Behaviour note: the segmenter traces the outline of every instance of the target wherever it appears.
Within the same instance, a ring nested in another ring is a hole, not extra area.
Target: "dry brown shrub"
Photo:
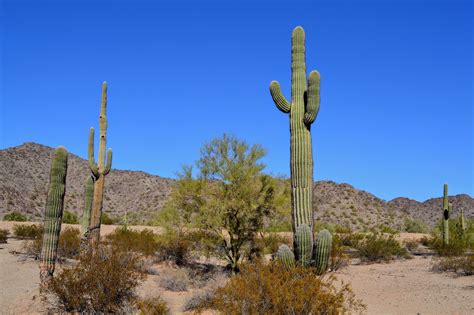
[[[56,312],[112,313],[119,313],[123,311],[126,306],[136,301],[136,296],[135,289],[141,281],[145,279],[145,275],[140,272],[140,256],[122,251],[117,251],[109,247],[104,247],[100,246],[94,254],[90,251],[83,253],[78,257],[78,263],[71,267],[63,269],[60,273],[49,281],[43,292],[52,294],[55,298],[54,306]]]
[[[136,305],[141,315],[164,315],[169,314],[169,310],[166,304],[161,298],[162,297],[155,297],[151,298],[137,299]]]
[[[218,310],[225,314],[339,314],[351,311],[356,312],[362,311],[367,308],[361,301],[357,300],[349,284],[336,285],[336,277],[332,275],[321,277],[317,275],[315,269],[309,268],[297,267],[287,270],[277,262],[266,264],[259,262],[252,264],[244,264],[240,273],[232,278],[224,287],[217,289],[211,303],[205,306]]]

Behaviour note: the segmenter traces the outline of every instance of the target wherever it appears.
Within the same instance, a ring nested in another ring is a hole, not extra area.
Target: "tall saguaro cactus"
[[[291,68],[292,72],[291,103],[285,98],[277,81],[272,81],[270,85],[270,93],[278,109],[284,113],[289,114],[290,126],[290,157],[292,216],[292,223],[294,235],[294,255],[300,264],[305,266],[315,262],[318,272],[326,271],[329,256],[325,253],[330,252],[330,235],[327,231],[317,237],[325,238],[314,241],[313,231],[314,227],[314,217],[312,208],[313,186],[313,166],[311,132],[311,125],[316,119],[319,109],[320,99],[319,95],[320,85],[320,74],[316,71],[311,71],[307,79],[306,74],[305,51],[305,33],[302,27],[298,26],[292,31],[292,57]],[[285,265],[289,266],[286,262],[291,260],[292,256],[288,254],[288,248],[281,248],[277,256],[282,257]]]
[[[83,249],[86,247],[88,238],[91,218],[92,205],[93,201],[94,187],[94,178],[89,175],[86,180],[85,185],[85,192],[84,207],[81,228],[81,246]]]
[[[65,194],[68,157],[68,151],[63,147],[59,147],[54,151],[50,173],[50,179],[47,198],[46,200],[44,228],[41,253],[40,274],[41,283],[44,283],[53,276],[57,255],[57,251],[63,213],[64,198]]]
[[[99,119],[100,127],[100,135],[98,157],[97,164],[94,157],[94,128],[90,128],[89,138],[88,153],[89,167],[95,180],[94,179],[93,201],[89,229],[89,242],[93,245],[99,243],[100,235],[101,216],[103,204],[103,196],[105,181],[105,176],[110,172],[112,160],[112,150],[108,149],[106,160],[106,142],[107,120],[106,114],[107,98],[107,84],[104,80],[102,87],[102,92],[101,107]]]
[[[450,206],[448,198],[448,185],[444,183],[443,196],[443,244],[448,246],[449,242],[449,222],[450,210],[449,208]]]

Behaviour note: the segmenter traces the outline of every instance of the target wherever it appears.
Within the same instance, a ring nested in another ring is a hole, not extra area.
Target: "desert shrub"
[[[277,252],[279,245],[285,244],[290,245],[291,241],[287,238],[276,233],[270,233],[272,232],[264,233],[261,232],[256,235],[256,237],[245,246],[244,250],[244,254],[247,258],[249,260],[260,257],[267,254],[274,254]]]
[[[410,233],[427,233],[428,229],[428,226],[422,222],[421,221],[410,218],[406,218],[404,221],[403,226],[403,231]]]
[[[251,264],[243,264],[240,273],[229,280],[225,286],[216,290],[213,298],[207,306],[227,314],[337,314],[352,311],[363,311],[365,307],[360,300],[356,300],[353,291],[347,283],[336,287],[334,283],[336,279],[333,275],[326,277],[319,277],[312,268],[296,267],[288,270],[276,262],[265,264],[260,262]]]
[[[409,255],[406,249],[400,245],[399,241],[395,239],[393,234],[388,235],[375,232],[371,232],[373,233],[366,234],[362,240],[358,242],[355,248],[357,249],[357,255],[362,261],[366,262],[389,261],[395,258],[408,258]]]
[[[146,256],[150,256],[154,254],[158,248],[158,244],[156,240],[156,235],[150,229],[145,229],[141,231],[137,231],[129,229],[125,226],[117,228],[111,233],[106,236],[106,242],[110,245],[116,250],[129,251],[140,253]]]
[[[419,241],[415,240],[405,240],[404,243],[405,248],[409,251],[411,252],[415,251],[418,247],[419,245]]]
[[[116,221],[115,219],[110,217],[107,213],[103,212],[101,214],[101,224],[108,225],[112,225],[116,223]]]
[[[9,230],[5,229],[0,229],[0,244],[4,244],[7,243],[7,239],[9,234]]]
[[[193,234],[189,233],[185,233],[179,234],[170,230],[157,237],[158,247],[156,254],[157,259],[161,261],[171,261],[180,266],[186,265],[192,256],[191,249],[196,242],[196,241],[200,236]]]
[[[154,297],[152,298],[138,299],[136,303],[135,303],[141,315],[162,315],[169,314],[169,310],[166,304],[161,298],[162,297]]]
[[[382,224],[375,229],[379,232],[385,234],[392,234],[392,235],[400,233],[398,231],[394,229],[390,226]],[[373,230],[372,232],[374,232]]]
[[[431,236],[426,236],[426,235],[421,238],[420,239],[420,244],[422,244],[422,245],[427,247],[430,246],[433,240]]]
[[[347,247],[343,245],[342,239],[340,235],[338,234],[334,234],[332,240],[331,256],[329,268],[333,272],[342,269],[340,268],[348,267],[350,258],[349,257],[345,252],[347,248]]]
[[[135,289],[146,276],[139,271],[140,259],[138,255],[128,252],[114,250],[110,247],[106,248],[101,246],[95,253],[89,252],[82,253],[78,258],[78,263],[71,267],[65,268],[58,274],[48,282],[44,292],[52,294],[56,299],[55,306],[58,312],[105,313],[120,313],[126,305],[136,301],[136,296]]]
[[[80,246],[80,231],[76,228],[68,227],[61,231],[58,246],[58,250],[57,254],[59,260],[66,258],[73,258],[79,254]],[[41,251],[42,245],[42,233],[35,238],[31,240],[26,240],[22,246],[22,250],[27,256],[32,258],[36,260],[40,258]]]
[[[43,234],[43,226],[38,224],[39,225],[35,224],[31,225],[22,224],[20,225],[14,225],[13,228],[13,233],[16,238],[23,239],[41,239]]]
[[[356,248],[360,242],[365,237],[363,233],[346,233],[344,234],[340,234],[340,237],[342,245],[351,248]]]
[[[62,223],[71,224],[78,224],[79,222],[78,217],[75,213],[71,212],[70,212],[66,210],[63,214]]]
[[[454,237],[450,238],[449,244],[445,245],[444,246],[442,238],[436,235],[430,240],[429,245],[434,251],[438,256],[444,257],[448,257],[459,256],[463,255],[468,247],[467,243],[461,238]]]
[[[194,311],[198,311],[207,306],[205,305],[210,305],[214,297],[214,291],[212,290],[206,290],[198,292],[197,292],[192,295],[185,303],[182,310],[185,312]]]
[[[454,272],[458,274],[467,276],[474,275],[474,255],[463,255],[465,256],[449,257],[439,257],[434,259],[432,265],[432,270],[440,272]]]
[[[5,214],[3,218],[4,221],[10,221],[23,222],[27,221],[27,217],[24,215],[18,212],[10,212],[12,213]]]
[[[183,270],[179,269],[175,271],[177,272],[170,273],[166,273],[161,276],[159,282],[160,286],[165,289],[174,292],[187,291],[188,285],[189,285],[189,281],[187,277],[187,273]]]

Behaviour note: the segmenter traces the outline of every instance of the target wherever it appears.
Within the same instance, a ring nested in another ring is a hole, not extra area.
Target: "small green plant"
[[[18,212],[10,212],[12,213],[5,214],[3,220],[6,221],[27,222],[27,217],[24,215]]]
[[[63,214],[62,223],[71,224],[78,224],[79,222],[78,218],[76,214],[72,212],[66,211],[63,212]]]
[[[66,267],[58,274],[49,280],[43,292],[55,297],[55,312],[102,313],[124,313],[126,306],[137,301],[136,288],[146,277],[140,270],[141,261],[140,256],[130,252],[116,251],[110,248],[100,246],[96,251],[87,251],[78,256],[78,263],[70,267]]]
[[[22,224],[18,225],[15,224],[13,227],[13,236],[19,239],[39,239],[42,237],[43,233],[43,225],[35,224],[30,225],[26,224]]]
[[[335,282],[336,278],[332,275],[328,277],[319,277],[315,269],[299,266],[291,268],[283,268],[279,262],[275,261],[268,264],[258,262],[243,265],[240,273],[230,279],[224,287],[217,289],[211,301],[206,306],[226,314],[336,314],[345,313],[350,311],[355,313],[364,311],[366,307],[361,301],[356,299],[351,287],[347,284],[336,287]]]

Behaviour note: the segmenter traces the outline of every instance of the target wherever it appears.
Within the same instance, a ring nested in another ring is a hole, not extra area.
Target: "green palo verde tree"
[[[278,81],[272,81],[270,85],[270,93],[278,109],[284,113],[289,114],[291,139],[290,144],[290,160],[291,182],[292,220],[294,236],[294,254],[287,245],[282,245],[277,254],[286,266],[293,265],[295,260],[302,266],[315,265],[319,273],[326,271],[331,249],[331,234],[326,230],[321,231],[315,241],[313,236],[314,222],[314,216],[312,208],[313,186],[313,166],[311,132],[311,125],[315,120],[319,110],[320,74],[316,71],[312,71],[306,78],[305,47],[305,33],[302,27],[298,26],[292,32],[292,59],[291,68],[292,72],[291,103],[284,97]]]
[[[208,235],[220,253],[234,273],[239,272],[239,265],[244,255],[244,251],[254,240],[258,231],[262,230],[265,218],[270,216],[274,211],[274,180],[262,173],[264,166],[259,160],[265,155],[265,150],[258,145],[250,146],[244,142],[232,136],[224,134],[222,138],[217,138],[206,144],[201,149],[201,156],[197,163],[197,173],[195,178],[190,167],[185,167],[172,194],[172,203],[167,207],[175,207],[175,212],[180,218],[176,224],[178,226],[188,223]]]
[[[50,175],[50,179],[47,198],[46,202],[44,228],[40,260],[40,275],[41,283],[44,284],[52,277],[55,269],[55,264],[57,256],[57,252],[63,213],[64,199],[66,188],[66,180],[68,161],[68,151],[63,147],[58,147],[54,152],[51,165]]]
[[[104,80],[102,87],[101,109],[99,118],[100,128],[99,146],[98,157],[98,162],[96,163],[94,156],[94,128],[90,129],[89,137],[88,154],[89,167],[92,174],[94,183],[93,192],[92,205],[90,217],[89,230],[84,232],[88,235],[89,242],[91,245],[98,244],[100,237],[101,216],[103,205],[103,199],[105,180],[105,176],[109,174],[112,162],[112,150],[108,149],[106,160],[106,143],[107,121],[106,113],[107,99],[107,84]],[[86,191],[89,189],[86,182]],[[87,204],[86,202],[85,210],[87,210]]]

